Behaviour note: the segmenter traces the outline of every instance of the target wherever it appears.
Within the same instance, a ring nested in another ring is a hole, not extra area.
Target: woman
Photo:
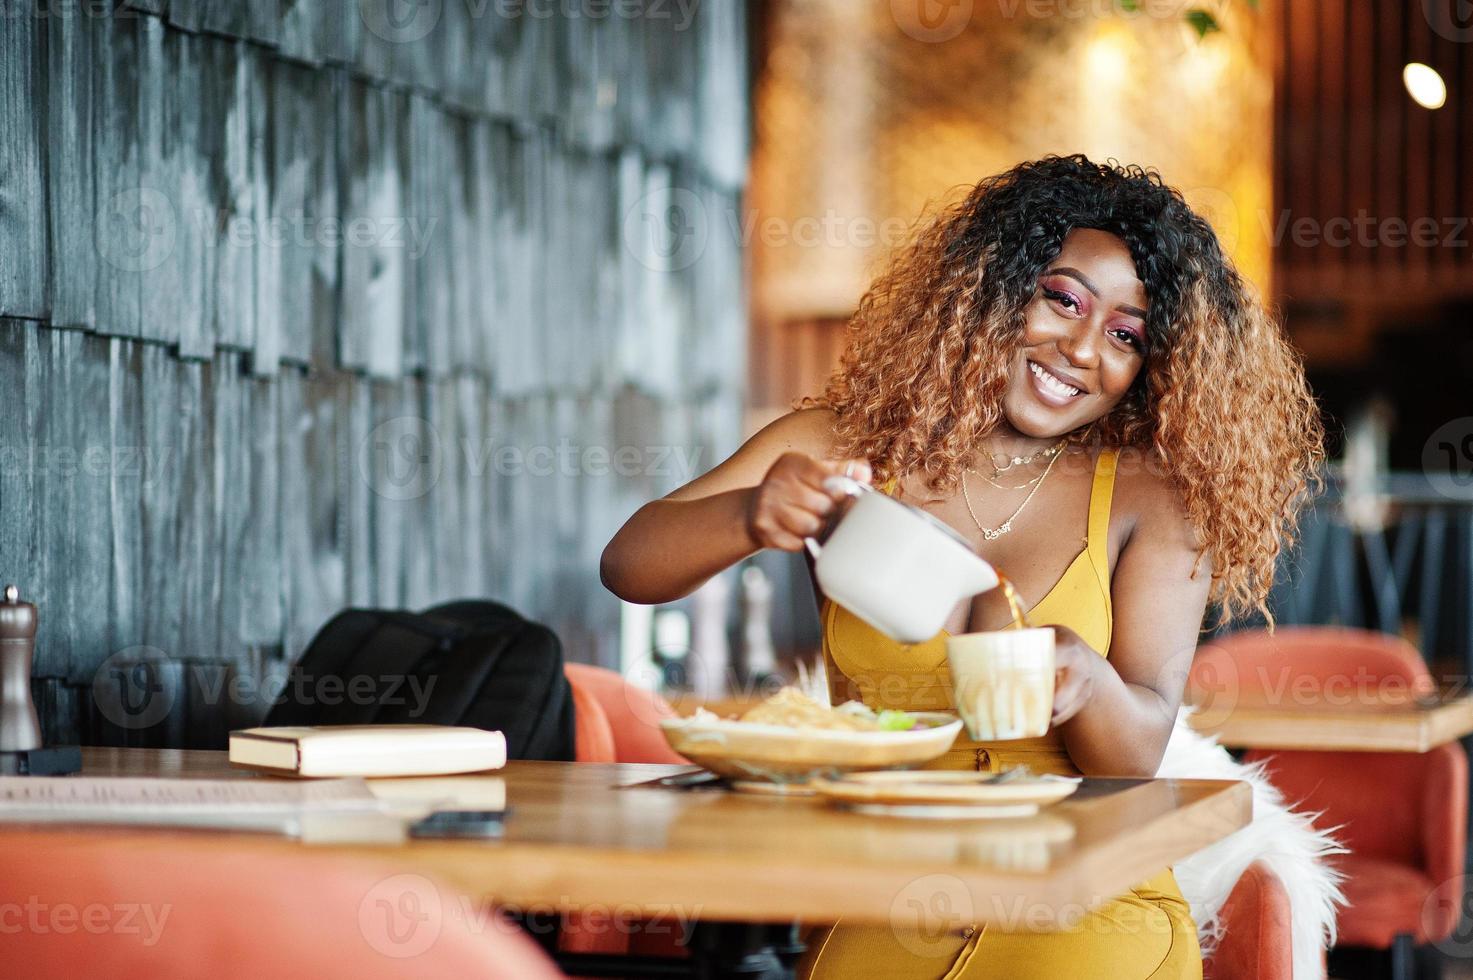
[[[1294,530],[1296,507],[1321,458],[1321,427],[1299,361],[1224,254],[1211,228],[1153,173],[1071,157],[1048,157],[983,181],[921,231],[866,294],[852,320],[849,348],[822,399],[771,424],[713,471],[635,513],[603,553],[602,574],[607,587],[630,601],[659,604],[687,594],[712,575],[764,547],[799,551],[803,537],[820,531],[839,500],[822,489],[827,475],[847,471],[929,511],[966,535],[981,555],[1013,579],[1034,624],[1056,629],[1058,678],[1051,731],[1044,739],[990,744],[960,743],[939,765],[996,770],[1024,762],[1036,771],[1118,776],[1154,776],[1181,700],[1185,674],[1209,601],[1224,619],[1265,606],[1278,551]],[[1195,927],[1170,871],[1165,869],[1063,933],[964,929],[939,946],[908,942],[898,929],[838,926],[813,941],[808,968],[813,977],[1201,977]],[[876,707],[932,708],[946,693],[944,636],[903,648],[831,602],[821,602],[824,653],[835,702],[858,695]],[[1010,622],[1004,599],[996,589],[955,609],[946,633],[998,629]]]

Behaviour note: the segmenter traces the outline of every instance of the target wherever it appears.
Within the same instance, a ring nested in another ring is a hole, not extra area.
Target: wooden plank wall
[[[745,375],[743,260],[733,236],[716,233],[738,205],[746,173],[745,11],[739,2],[506,5],[455,0],[419,6],[425,20],[392,20],[389,0],[138,0],[124,5],[0,2],[0,575],[41,607],[36,693],[53,741],[219,745],[228,726],[254,720],[304,643],[333,612],[351,603],[417,607],[458,596],[495,596],[558,629],[572,659],[613,663],[618,605],[597,583],[598,552],[629,512],[735,448]],[[169,709],[150,723],[98,705],[142,697]]]
[[[1369,0],[1295,0],[1265,7],[1275,19],[1281,55],[1276,103],[1275,213],[1261,216],[1257,233],[1272,236],[1277,290],[1287,299],[1318,303],[1404,303],[1473,296],[1473,227],[1468,226],[1473,197],[1473,98],[1473,27],[1457,0]],[[1402,82],[1402,67],[1411,60],[1432,65],[1449,87],[1446,106],[1425,110],[1410,99]]]

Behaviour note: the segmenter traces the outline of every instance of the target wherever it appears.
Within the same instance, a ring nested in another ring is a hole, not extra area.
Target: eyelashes
[[[1110,332],[1139,352],[1144,351],[1145,344],[1144,338],[1139,335],[1135,331],[1124,328],[1116,328]]]
[[[1073,303],[1073,312],[1077,313],[1081,312],[1082,307],[1078,298],[1069,293],[1062,291],[1053,289],[1047,286],[1040,286],[1045,297],[1062,305]]]
[[[1060,306],[1076,317],[1083,316],[1083,305],[1080,299],[1069,292],[1052,288],[1040,282],[1040,289],[1044,297]],[[1107,330],[1108,334],[1124,343],[1137,353],[1144,353],[1146,346],[1144,336],[1131,329],[1122,327]]]

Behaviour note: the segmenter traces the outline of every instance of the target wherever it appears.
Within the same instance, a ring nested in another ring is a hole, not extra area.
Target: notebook
[[[281,775],[312,777],[388,777],[460,774],[498,769],[506,764],[506,743],[502,732],[463,727],[428,725],[348,725],[340,726],[268,727],[232,731],[229,740],[229,760],[234,765]]]

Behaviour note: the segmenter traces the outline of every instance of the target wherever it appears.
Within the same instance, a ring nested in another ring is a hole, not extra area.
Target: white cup
[[[971,633],[947,637],[947,653],[957,710],[964,721],[971,739],[978,741],[997,741],[1044,736],[1050,727],[1055,682],[1054,631],[1048,627]]]

